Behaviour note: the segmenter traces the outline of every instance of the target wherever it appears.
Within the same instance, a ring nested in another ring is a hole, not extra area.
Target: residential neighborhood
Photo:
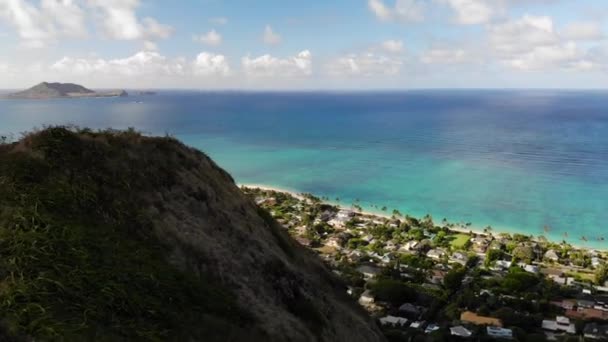
[[[469,224],[454,224],[446,221],[435,222],[432,217],[416,218],[405,215],[396,210],[384,215],[363,212],[359,202],[341,206],[308,194],[293,194],[266,189],[244,187],[243,191],[271,214],[298,242],[319,254],[346,286],[344,290],[375,318],[390,341],[492,341],[496,340],[533,341],[608,341],[608,273],[606,252],[548,241],[542,234],[538,236],[498,233],[488,227],[482,231],[472,231]]]

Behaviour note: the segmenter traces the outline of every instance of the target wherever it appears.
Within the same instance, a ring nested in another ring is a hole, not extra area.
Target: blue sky
[[[606,39],[608,2],[593,0],[312,0],[304,1],[252,0],[0,0],[0,88],[19,88],[45,80],[78,82],[92,87],[142,87],[210,89],[407,89],[430,88],[602,88],[607,86],[608,48]]]

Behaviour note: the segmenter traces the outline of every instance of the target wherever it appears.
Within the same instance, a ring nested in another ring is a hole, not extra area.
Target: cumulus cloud
[[[602,39],[604,36],[601,25],[596,22],[584,21],[582,22],[573,22],[567,25],[564,29],[562,33],[563,37],[567,39],[574,40],[595,40]]]
[[[577,44],[575,40],[595,39],[601,36],[601,31],[592,25],[579,23],[568,25],[562,33],[557,31],[551,17],[545,16],[534,16],[526,14],[520,18],[493,25],[490,29],[489,43],[499,61],[503,64],[516,69],[528,71],[546,69],[567,69],[588,70],[594,67],[597,63],[591,62],[588,51]]]
[[[132,40],[145,39],[149,40],[164,39],[168,37],[172,34],[173,30],[171,26],[162,24],[153,18],[145,18],[140,21],[135,12],[137,8],[140,4],[139,0],[89,0],[90,5],[102,11],[101,20],[101,24],[107,37],[112,39],[123,40]]]
[[[398,53],[403,51],[404,49],[403,43],[402,41],[394,40],[385,40],[381,45],[384,50],[388,52],[394,53]]]
[[[494,25],[489,29],[489,36],[491,45],[498,51],[508,53],[526,52],[535,47],[542,46],[552,45],[559,42],[559,38],[554,30],[553,20],[547,16],[534,16],[526,14],[521,18]]]
[[[131,56],[120,59],[84,58],[77,58],[65,57],[51,65],[50,69],[58,72],[85,76],[94,74],[126,76],[130,77],[139,76],[183,75],[185,72],[185,63],[183,59],[178,59],[172,60],[154,51],[141,51]]]
[[[203,76],[216,75],[226,76],[230,74],[231,70],[224,55],[214,54],[203,52],[198,55],[193,63],[193,71],[195,75]]]
[[[444,0],[452,9],[456,15],[455,21],[460,24],[469,25],[487,23],[495,13],[494,8],[500,5],[500,0],[495,0],[491,3],[486,0]]]
[[[214,46],[220,45],[222,42],[222,36],[213,29],[212,30],[206,33],[200,35],[196,35],[193,37],[194,41],[209,45]]]
[[[300,77],[312,75],[312,56],[309,50],[304,50],[295,56],[282,59],[267,54],[254,58],[247,56],[242,58],[241,62],[243,71],[246,75],[254,77]]]
[[[86,35],[86,28],[84,24],[84,15],[82,10],[73,0],[42,0],[39,8],[24,0],[0,0],[0,19],[6,22],[15,29],[21,41],[22,46],[34,48],[38,48],[43,47],[63,36],[76,37],[81,37]]]
[[[381,55],[378,55],[371,52],[356,54],[351,54],[339,57],[331,61],[327,66],[330,75],[335,76],[364,76],[369,77],[382,75],[387,76],[395,75],[399,73],[403,64],[402,60],[398,58],[393,58]]]
[[[420,60],[422,63],[429,64],[459,64],[468,61],[468,56],[467,52],[463,49],[457,48],[453,49],[439,48],[433,48],[426,51],[421,55]]]
[[[281,43],[282,39],[280,35],[274,32],[271,26],[270,25],[266,25],[263,36],[263,42],[268,45],[277,45]]]
[[[414,22],[419,22],[424,20],[424,2],[420,0],[396,0],[392,7],[385,4],[384,0],[368,0],[368,7],[377,18],[382,21]]]

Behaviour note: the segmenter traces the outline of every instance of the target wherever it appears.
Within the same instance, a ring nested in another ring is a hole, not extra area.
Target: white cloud
[[[383,0],[368,0],[368,7],[377,18],[382,21],[414,22],[418,22],[424,20],[424,8],[425,10],[424,2],[420,0],[396,0],[394,6],[392,7],[386,5]]]
[[[602,39],[604,36],[601,25],[596,22],[572,22],[565,27],[562,32],[562,36],[567,39],[574,40],[595,40]]]
[[[241,62],[243,71],[246,75],[256,77],[297,77],[308,76],[312,74],[312,56],[309,50],[304,50],[295,56],[283,59],[277,58],[267,54],[254,58],[247,56],[242,58]]]
[[[489,41],[495,56],[501,63],[515,69],[527,71],[549,69],[565,69],[588,70],[592,68],[597,64],[589,60],[588,52],[576,44],[575,40],[584,40],[599,37],[601,31],[596,30],[593,25],[583,24],[569,25],[562,34],[556,30],[552,18],[547,16],[537,16],[525,15],[519,19],[512,20],[491,27]]]
[[[42,0],[41,5],[42,11],[56,20],[57,24],[61,29],[63,34],[67,36],[82,37],[87,35],[84,16],[84,11],[72,0]]]
[[[213,24],[220,25],[225,25],[228,23],[228,19],[224,17],[212,17],[214,18],[209,18],[209,20],[208,21]]]
[[[76,37],[81,37],[86,35],[86,28],[84,24],[83,12],[77,4],[71,0],[42,0],[39,8],[23,0],[0,0],[0,19],[5,21],[14,27],[21,41],[22,46],[33,48],[38,48],[43,47],[63,36]]]
[[[201,42],[201,43],[209,45],[214,46],[220,45],[222,42],[222,36],[213,29],[212,30],[204,34],[198,35],[193,36],[194,41]]]
[[[329,74],[333,76],[364,76],[369,77],[382,75],[389,76],[399,74],[403,63],[401,59],[378,55],[371,52],[359,54],[351,54],[337,58],[330,62],[327,66]]]
[[[522,18],[491,26],[489,32],[490,43],[495,50],[505,53],[512,53],[525,52],[539,46],[544,46],[553,45],[559,42],[559,38],[554,30],[553,22],[551,18],[547,16],[534,16],[525,14]]]
[[[487,23],[495,13],[493,8],[500,4],[500,1],[494,0],[491,3],[486,0],[445,0],[455,13],[456,15],[456,22],[461,24],[468,25]]]
[[[193,63],[193,71],[195,75],[203,76],[216,75],[226,76],[230,74],[231,71],[226,59],[223,55],[207,53],[208,52],[203,52],[198,55],[196,59]]]
[[[422,63],[429,64],[457,64],[462,63],[468,61],[468,56],[465,50],[458,48],[454,49],[432,48],[421,55],[420,60]]]
[[[263,36],[263,42],[268,45],[276,45],[280,44],[282,39],[280,35],[274,32],[271,26],[270,25],[266,25]]]
[[[578,50],[576,44],[572,42],[561,45],[543,46],[535,47],[530,51],[506,60],[504,62],[511,67],[522,70],[535,70],[551,68],[570,68],[578,66],[581,66],[580,62],[584,62],[581,51]]]
[[[84,76],[95,74],[117,76],[126,76],[130,77],[139,76],[183,75],[185,72],[185,62],[181,59],[171,60],[155,51],[141,51],[127,58],[106,60],[99,58],[95,59],[87,58],[77,58],[65,57],[51,65],[50,70],[59,72]]]
[[[108,38],[120,40],[131,40],[144,39],[151,40],[168,38],[172,33],[174,29],[170,26],[162,24],[153,18],[145,18],[140,22],[135,12],[139,4],[139,0],[89,0],[89,4],[94,7],[102,10],[101,23]]]
[[[404,50],[403,43],[402,41],[394,40],[385,40],[381,45],[384,50],[388,52],[394,53],[398,53],[403,51]]]

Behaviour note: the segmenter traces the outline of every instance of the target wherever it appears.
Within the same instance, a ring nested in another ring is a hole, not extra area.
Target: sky
[[[75,82],[93,88],[152,88],[274,90],[480,88],[554,88],[571,89],[604,88],[608,86],[608,1],[603,0],[215,0],[0,0],[0,89],[14,89],[28,87],[43,81]]]

